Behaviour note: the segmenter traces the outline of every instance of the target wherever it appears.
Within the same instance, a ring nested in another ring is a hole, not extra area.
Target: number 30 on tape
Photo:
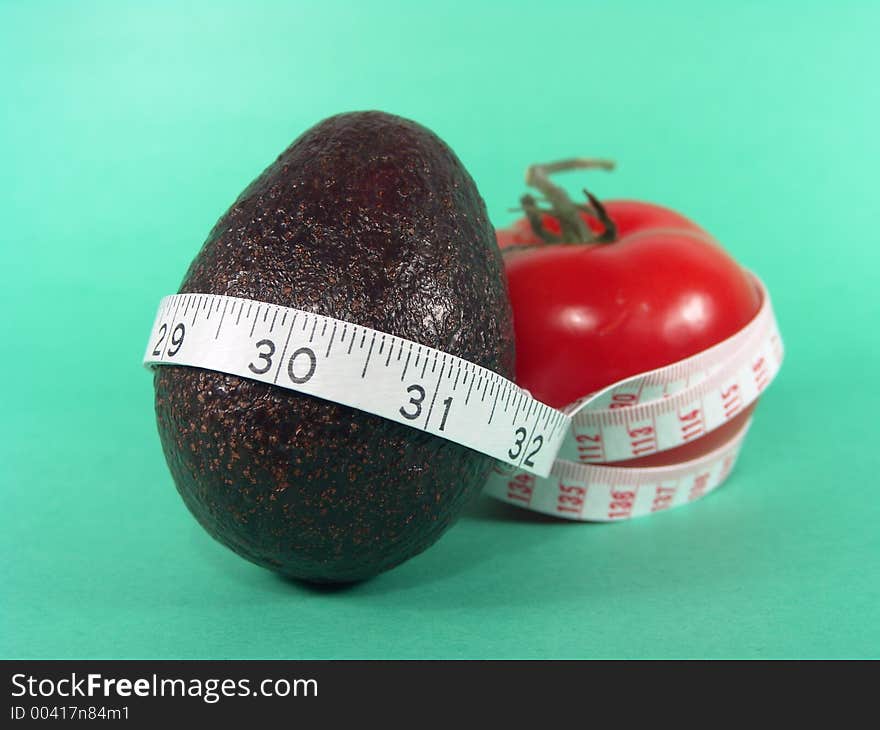
[[[774,377],[782,361],[782,346],[766,290],[755,280],[764,300],[758,316],[738,334],[693,358],[619,382],[561,411],[550,407],[498,374],[457,357],[393,335],[310,312],[242,298],[209,294],[177,294],[161,300],[144,358],[144,365],[177,365],[203,368],[260,381],[346,405],[425,431],[489,455],[508,465],[495,470],[487,486],[487,494],[530,509],[577,520],[615,520],[646,514],[693,500],[719,485],[731,469],[746,428],[716,451],[688,464],[650,469],[609,467],[600,464],[674,448],[722,425],[751,403]]]

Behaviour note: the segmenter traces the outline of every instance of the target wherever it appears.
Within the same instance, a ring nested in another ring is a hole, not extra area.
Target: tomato
[[[626,377],[667,365],[700,352],[738,332],[759,312],[760,295],[748,274],[699,226],[673,210],[645,202],[617,200],[604,203],[605,213],[617,227],[613,243],[544,243],[525,218],[496,233],[503,252],[514,316],[517,355],[516,381],[537,399],[559,408]],[[660,465],[695,457],[716,447],[749,417],[750,408],[723,427],[690,444],[660,454],[627,461],[628,465]],[[557,219],[545,212],[541,219],[544,230],[552,236],[561,233]],[[603,230],[603,224],[592,214],[579,213],[594,233]]]

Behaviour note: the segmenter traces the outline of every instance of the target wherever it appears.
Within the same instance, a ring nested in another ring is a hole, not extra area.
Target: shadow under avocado
[[[300,590],[310,594],[321,596],[329,596],[350,593],[376,578],[372,578],[365,581],[356,581],[332,583],[326,582],[314,582],[296,578],[279,573],[273,573],[274,577],[281,583],[292,589]]]
[[[533,548],[561,533],[551,527],[585,529],[585,525],[522,509],[480,494],[463,510],[458,527],[454,526],[436,543],[423,552],[393,569],[366,580],[342,583],[324,583],[310,582],[271,572],[250,563],[209,538],[198,524],[192,524],[192,546],[215,570],[220,571],[230,580],[240,580],[253,585],[261,584],[273,592],[279,591],[304,597],[363,596],[379,596],[415,590],[451,579],[461,574],[480,569],[480,565],[496,556],[497,550],[492,539],[454,539],[454,533],[460,528],[472,524],[471,530],[482,522],[486,525],[524,525],[516,541],[522,549]],[[546,525],[546,529],[534,530],[534,525]]]
[[[374,596],[416,589],[452,578],[462,573],[477,569],[497,553],[491,539],[484,542],[471,540],[464,542],[449,538],[448,533],[431,547],[395,568],[366,580],[343,583],[316,583],[274,573],[274,579],[281,585],[292,590],[315,596],[355,595]],[[536,532],[528,529],[529,525],[557,526],[561,529],[572,528],[583,529],[586,525],[522,509],[480,494],[463,511],[459,522],[507,524],[514,525],[521,523],[525,526],[520,543],[524,548],[551,538],[556,531],[541,530]],[[454,534],[457,527],[453,526],[449,532]]]
[[[252,564],[215,542],[195,522],[191,526],[191,545],[210,570],[220,573],[227,580],[293,599],[378,598],[414,592],[455,579],[463,574],[482,571],[486,563],[495,559],[498,553],[497,530],[502,529],[515,544],[518,551],[543,550],[543,546],[558,539],[567,529],[586,529],[587,525],[529,511],[480,494],[470,502],[455,525],[431,547],[395,568],[364,581],[341,583],[318,583],[305,581],[269,571]]]

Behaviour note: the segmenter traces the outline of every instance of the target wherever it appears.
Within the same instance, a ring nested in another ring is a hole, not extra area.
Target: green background
[[[188,3],[0,2],[0,232],[5,270],[0,298],[2,626],[0,654],[7,657],[859,657],[880,655],[880,501],[877,496],[878,264],[878,3],[861,2],[584,2],[338,3]],[[695,505],[624,524],[597,526],[554,522],[481,498],[439,544],[395,571],[347,590],[318,590],[289,583],[236,557],[206,536],[184,508],[167,473],[154,425],[151,377],[139,366],[157,301],[175,288],[211,226],[245,185],[301,131],[333,112],[376,107],[417,119],[445,137],[475,177],[497,226],[512,221],[526,163],[576,154],[613,156],[619,171],[569,176],[604,197],[637,197],[679,208],[714,232],[743,264],[759,272],[770,288],[788,349],[782,373],[764,398],[741,461],[726,487]]]

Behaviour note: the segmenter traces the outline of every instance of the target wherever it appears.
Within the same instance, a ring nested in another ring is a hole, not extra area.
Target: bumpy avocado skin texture
[[[513,328],[501,260],[482,197],[457,157],[435,134],[414,122],[380,112],[359,112],[333,116],[305,132],[246,189],[218,222],[184,278],[180,291],[240,296],[328,315],[384,331],[454,354],[511,378],[514,372]],[[365,579],[401,563],[434,543],[481,488],[493,463],[492,458],[412,428],[337,404],[251,380],[200,369],[166,366],[155,368],[155,405],[162,447],[176,486],[188,508],[212,536],[249,560],[289,576],[314,582],[347,582]],[[409,401],[402,382],[401,406]]]

